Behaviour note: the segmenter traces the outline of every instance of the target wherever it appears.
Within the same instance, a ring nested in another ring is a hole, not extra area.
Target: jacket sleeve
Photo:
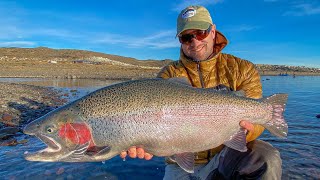
[[[164,66],[157,75],[157,78],[161,78],[166,79],[170,78],[175,77],[174,74],[174,69],[173,64],[169,64],[165,66]]]
[[[252,98],[257,99],[262,98],[262,87],[260,79],[260,76],[258,72],[252,63],[248,61],[242,60],[239,67],[239,71],[240,76],[238,77],[243,80],[241,81],[240,79],[241,84],[239,85],[237,89],[239,90],[243,90],[245,92],[246,96]],[[252,141],[256,139],[263,133],[264,129],[264,127],[260,125],[254,124],[254,131],[248,133],[246,138],[248,142]]]

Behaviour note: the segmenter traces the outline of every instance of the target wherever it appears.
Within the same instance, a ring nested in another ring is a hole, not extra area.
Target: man
[[[247,97],[258,99],[262,97],[262,89],[259,74],[252,63],[228,54],[221,53],[222,49],[228,44],[227,40],[221,32],[217,31],[215,26],[207,9],[201,6],[190,6],[181,11],[177,20],[177,36],[181,44],[180,56],[180,60],[173,62],[162,69],[158,75],[159,78],[187,77],[192,86],[202,88],[211,88],[228,87],[228,89],[234,91],[243,90]],[[190,174],[181,169],[176,163],[168,159],[164,179],[210,179],[214,178],[221,179],[281,179],[281,159],[278,151],[268,143],[255,139],[263,132],[264,128],[259,125],[254,125],[244,120],[240,122],[240,126],[248,130],[247,137],[249,151],[242,153],[222,145],[216,148],[206,151],[196,153],[195,158],[195,173]],[[151,159],[152,155],[146,152],[141,148],[131,147],[128,152],[122,152],[120,156],[124,157],[128,154],[132,157]]]

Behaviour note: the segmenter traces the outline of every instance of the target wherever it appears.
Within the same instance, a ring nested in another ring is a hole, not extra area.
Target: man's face
[[[193,35],[194,33],[194,38],[192,38],[189,42],[183,43],[184,42],[181,43],[182,47],[182,49],[185,55],[194,60],[202,61],[207,59],[212,53],[213,51],[215,31],[215,26],[213,25],[207,37],[201,40],[198,40],[195,36],[198,32],[199,34],[199,30],[186,30],[182,32],[179,36],[187,35]]]

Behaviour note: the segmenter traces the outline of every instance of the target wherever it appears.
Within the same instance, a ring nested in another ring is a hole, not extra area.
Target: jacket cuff
[[[254,124],[254,131],[252,132],[249,131],[249,132],[246,137],[247,142],[250,142],[258,138],[263,132],[265,128],[264,127],[260,125]]]

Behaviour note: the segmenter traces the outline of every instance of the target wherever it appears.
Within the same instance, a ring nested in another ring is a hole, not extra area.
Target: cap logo
[[[196,10],[192,8],[190,9],[188,9],[181,15],[183,19],[189,18],[195,16],[196,12]]]

